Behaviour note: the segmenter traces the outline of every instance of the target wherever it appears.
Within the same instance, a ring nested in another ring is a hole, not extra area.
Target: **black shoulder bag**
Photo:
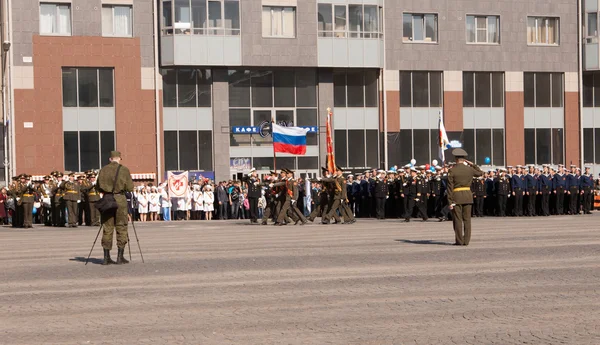
[[[114,197],[114,192],[116,185],[117,180],[121,165],[119,165],[116,172],[112,189],[112,193],[108,194],[106,192],[103,196],[99,201],[95,202],[95,206],[98,210],[98,211],[102,213],[106,213],[118,209],[118,205]]]

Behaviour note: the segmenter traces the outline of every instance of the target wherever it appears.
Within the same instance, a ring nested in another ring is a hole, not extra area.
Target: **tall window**
[[[209,171],[213,171],[212,154],[212,131],[182,130],[176,131],[164,131],[165,166],[166,170],[176,171],[180,170]]]
[[[442,105],[443,94],[442,73],[440,72],[400,72],[400,107],[441,107]]]
[[[583,128],[583,144],[584,164],[600,164],[600,130],[598,122],[594,120],[591,127]],[[583,106],[586,108],[600,108],[600,74],[596,73],[588,72],[583,74]],[[596,118],[595,113],[598,110],[589,109],[585,109],[583,116],[588,116],[591,114],[594,119]],[[589,127],[589,122],[587,122]]]
[[[334,107],[378,107],[378,72],[375,70],[349,69],[347,70],[339,69],[334,71]]]
[[[178,107],[182,108],[197,107],[211,107],[211,91],[212,79],[211,70],[195,69],[171,69],[167,70],[163,70],[163,107]]]
[[[528,44],[555,45],[559,45],[559,36],[560,32],[559,27],[559,18],[547,17],[527,17],[527,34]]]
[[[91,169],[97,169],[108,162],[110,151],[114,150],[115,136],[113,122],[110,127],[114,130],[103,130],[99,123],[105,121],[101,117],[96,124],[88,118],[94,115],[98,116],[98,111],[90,108],[114,109],[114,98],[113,69],[103,68],[63,68],[62,76],[63,107],[67,109],[77,108],[78,118],[78,124],[68,124],[69,128],[74,128],[78,130],[64,130],[64,149],[65,169],[73,171],[83,171]],[[79,129],[82,126],[85,130]],[[101,112],[99,116],[104,116]]]
[[[504,90],[503,73],[477,72],[463,72],[463,107],[504,107]]]
[[[424,14],[404,13],[403,18],[403,42],[438,42],[438,14]]]
[[[182,34],[188,35],[192,34],[197,35],[240,35],[240,4],[239,0],[162,0],[162,23],[161,27],[163,35]]]
[[[500,16],[484,16],[466,15],[467,43],[485,43],[496,44],[500,43]]]
[[[102,24],[103,36],[131,37],[133,32],[132,15],[132,6],[112,5],[102,5]]]
[[[383,37],[383,8],[375,5],[366,5],[352,4],[348,5],[328,4],[318,4],[318,31],[319,37],[336,37],[341,38],[346,37],[375,38],[379,38]]]
[[[563,73],[524,73],[524,103],[525,107],[563,107],[563,99],[564,95],[563,88]]]
[[[71,35],[71,4],[66,4],[40,3],[40,34],[45,35]]]
[[[296,23],[296,7],[283,7],[263,6],[262,11],[262,31],[263,37],[272,37],[291,38],[295,37]]]
[[[585,23],[585,35],[588,40],[594,39],[595,37],[597,42],[598,30],[598,12],[588,12],[587,14],[586,12]],[[590,43],[592,42],[587,42]]]

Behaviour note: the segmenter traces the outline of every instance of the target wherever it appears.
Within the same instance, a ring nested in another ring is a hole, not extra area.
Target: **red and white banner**
[[[173,198],[173,197],[178,198],[182,198],[186,196],[188,191],[188,171],[185,171],[179,174],[175,174],[171,172],[168,172],[168,184],[169,196]]]

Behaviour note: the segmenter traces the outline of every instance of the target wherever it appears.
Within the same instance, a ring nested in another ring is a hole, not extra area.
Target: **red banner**
[[[330,173],[334,173],[336,170],[336,168],[333,145],[332,128],[332,118],[333,114],[330,108],[328,108],[327,120],[326,129],[326,133],[327,155],[327,161],[326,168]]]

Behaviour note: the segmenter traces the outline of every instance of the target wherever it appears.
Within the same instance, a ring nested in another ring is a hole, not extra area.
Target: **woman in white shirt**
[[[142,187],[141,191],[138,195],[138,210],[140,214],[140,220],[141,222],[145,222],[147,217],[149,200],[148,195],[146,188],[147,187]]]
[[[205,219],[208,220],[212,220],[212,214],[214,210],[214,195],[213,190],[211,185],[206,185],[204,189],[204,193],[203,197],[204,201],[204,211],[206,216]]]
[[[197,220],[201,220],[202,218],[202,213],[204,210],[204,200],[203,193],[200,186],[201,185],[195,184],[192,198],[193,206],[192,204],[193,211],[193,215],[192,219]]]
[[[185,198],[186,204],[185,203],[186,216],[186,220],[190,220],[191,218],[192,203],[193,195],[193,191],[189,186],[188,188],[187,197]]]
[[[151,190],[149,194],[149,205],[150,221],[156,221],[157,219],[157,215],[160,209],[159,200],[160,197],[157,191],[156,187],[152,187]]]

